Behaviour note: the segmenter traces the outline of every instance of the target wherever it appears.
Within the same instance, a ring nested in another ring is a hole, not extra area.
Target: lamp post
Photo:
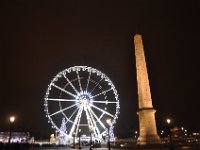
[[[79,149],[81,149],[80,136],[81,136],[80,131],[81,133],[81,129],[77,130],[79,131]]]
[[[171,119],[167,118],[166,121],[168,125],[169,130],[169,134],[170,146],[170,150],[174,150],[172,140],[171,127]]]
[[[92,138],[92,129],[90,129],[90,150],[94,149],[93,148],[93,144],[92,146],[93,143]]]
[[[10,144],[11,140],[11,138],[12,134],[11,136],[12,131],[12,127],[15,120],[15,117],[13,116],[12,115],[9,119],[10,123],[9,130],[9,139],[8,143]]]
[[[110,144],[110,131],[111,119],[107,119],[106,121],[108,125],[108,150],[110,150],[111,149]]]

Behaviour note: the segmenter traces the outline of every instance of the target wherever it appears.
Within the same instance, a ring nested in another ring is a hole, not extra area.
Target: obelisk
[[[151,96],[149,81],[148,76],[147,68],[145,58],[144,49],[142,40],[142,36],[138,34],[137,33],[134,37],[135,52],[136,62],[137,82],[138,94],[138,98],[139,110],[137,113],[139,117],[139,136],[137,142],[137,144],[142,145],[149,144],[153,144],[160,143],[160,138],[157,133],[157,129],[156,125],[155,114],[156,110],[154,109],[153,108]]]

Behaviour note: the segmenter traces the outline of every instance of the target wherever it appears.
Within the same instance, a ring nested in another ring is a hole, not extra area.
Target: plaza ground
[[[155,148],[151,147],[135,147],[133,148],[111,148],[111,150],[170,150],[170,148],[168,147],[155,147],[157,148],[153,147]],[[29,150],[90,150],[90,147],[85,147],[81,149],[75,149],[67,147],[50,147],[52,148],[47,147],[43,147],[43,148],[38,147],[36,148],[32,148]],[[198,145],[194,146],[186,146],[174,147],[174,149],[172,150],[200,150],[200,146],[196,146]],[[108,148],[104,147],[106,148],[93,148],[93,150],[108,150]]]

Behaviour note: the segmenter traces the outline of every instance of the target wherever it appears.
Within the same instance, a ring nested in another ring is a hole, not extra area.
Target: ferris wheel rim
[[[47,116],[49,121],[52,125],[52,127],[59,131],[60,130],[59,128],[52,119],[51,116],[54,114],[49,114],[48,105],[49,102],[47,101],[59,101],[59,103],[62,101],[78,101],[77,99],[81,92],[83,93],[83,89],[82,89],[80,81],[80,77],[77,72],[77,79],[79,83],[80,92],[75,88],[69,79],[65,76],[67,71],[67,73],[68,73],[79,70],[80,71],[86,71],[86,70],[89,72],[88,81],[86,89],[86,93],[87,91],[87,90],[90,79],[89,79],[91,74],[93,73],[97,75],[97,76],[101,76],[111,87],[111,88],[106,90],[101,93],[91,96],[91,98],[94,98],[99,96],[112,90],[115,96],[115,101],[109,102],[111,101],[104,102],[106,101],[97,101],[93,100],[92,102],[97,103],[111,103],[116,104],[116,110],[115,114],[112,115],[108,113],[106,114],[109,115],[113,118],[112,121],[111,126],[113,126],[116,122],[116,120],[118,117],[120,105],[119,107],[119,100],[117,92],[113,83],[112,82],[105,74],[98,70],[91,67],[83,66],[75,66],[63,70],[56,75],[51,81],[51,82],[48,87],[45,96],[45,104],[44,102],[46,115]],[[63,99],[56,98],[58,99],[48,98],[52,86],[70,95],[76,99],[71,100]],[[54,84],[54,82],[58,80],[60,77],[64,77],[68,82],[73,89],[76,94],[72,93],[61,88]],[[104,111],[92,104],[90,106],[100,111],[102,111],[102,113],[106,113]],[[65,117],[69,121],[70,119],[65,116],[64,113],[65,110],[60,110],[60,111]],[[71,108],[72,107],[76,106],[76,104],[75,104],[69,108],[66,109],[66,110]],[[92,93],[94,89],[93,89],[91,93]],[[92,113],[92,111],[89,112]],[[94,115],[93,115],[94,117],[96,116]],[[91,70],[89,71],[87,70]],[[89,111],[89,108],[88,109]]]

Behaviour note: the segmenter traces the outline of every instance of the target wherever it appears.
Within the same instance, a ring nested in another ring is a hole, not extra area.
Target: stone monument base
[[[156,127],[155,114],[156,110],[152,108],[144,108],[140,109],[137,113],[139,117],[139,126],[140,130],[139,134],[140,134],[137,141],[137,144],[141,145],[152,144],[157,144],[161,143],[160,137],[158,136]]]
[[[153,144],[160,144],[161,142],[160,137],[156,134],[153,135],[141,136],[138,137],[137,142],[138,145],[147,145],[150,144],[148,145]]]

